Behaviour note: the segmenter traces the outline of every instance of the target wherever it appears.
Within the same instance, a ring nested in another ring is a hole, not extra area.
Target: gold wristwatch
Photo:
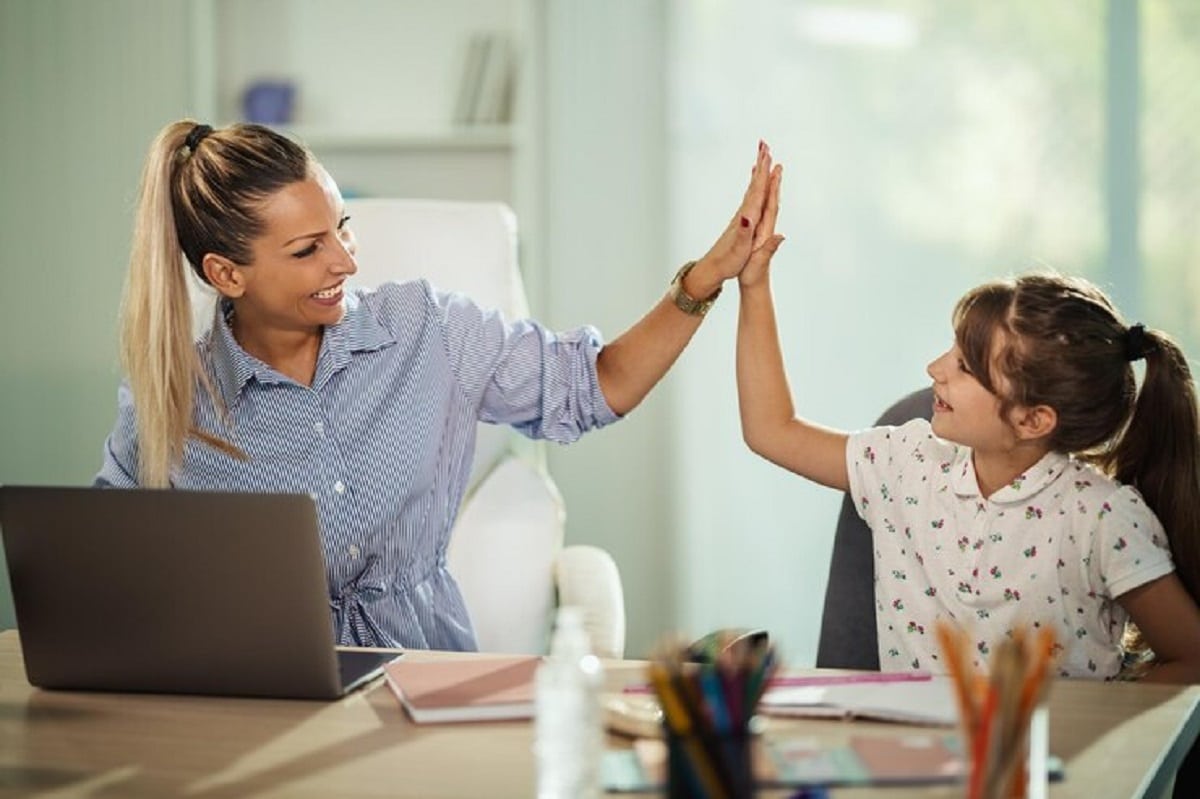
[[[684,313],[695,316],[704,316],[709,310],[721,292],[721,285],[711,295],[704,299],[698,300],[690,296],[683,287],[683,280],[697,262],[693,260],[686,263],[678,270],[670,284],[670,296],[675,305]]]

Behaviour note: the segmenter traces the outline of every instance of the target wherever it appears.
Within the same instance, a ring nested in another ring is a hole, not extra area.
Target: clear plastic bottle
[[[603,682],[602,665],[592,653],[581,610],[576,607],[561,607],[558,611],[549,654],[539,667],[536,676],[535,753],[537,765],[537,799],[593,799],[600,796],[600,766],[604,745],[604,734],[600,698]]]

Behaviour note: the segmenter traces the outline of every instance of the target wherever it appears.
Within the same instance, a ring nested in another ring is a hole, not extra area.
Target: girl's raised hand
[[[762,226],[768,222],[770,191],[773,180],[772,159],[769,146],[760,140],[756,161],[752,169],[751,178],[740,206],[719,238],[700,261],[707,261],[720,280],[738,276],[746,266],[752,254],[766,246],[773,235],[774,216],[770,214],[769,231]]]
[[[756,230],[753,249],[745,266],[738,276],[739,286],[745,289],[761,283],[766,280],[771,259],[784,240],[783,236],[775,233],[775,226],[779,209],[779,195],[782,178],[782,165],[776,165],[769,173],[766,198],[763,216]]]

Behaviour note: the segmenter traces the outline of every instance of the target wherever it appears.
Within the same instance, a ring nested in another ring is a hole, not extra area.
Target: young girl
[[[933,419],[845,434],[795,418],[775,325],[768,266],[783,237],[775,235],[780,173],[773,172],[764,231],[770,241],[741,272],[737,372],[742,428],[749,448],[770,461],[824,485],[849,492],[873,535],[880,668],[942,670],[934,627],[940,619],[961,626],[974,637],[976,667],[985,668],[989,647],[1018,625],[1053,626],[1059,642],[1058,665],[1063,676],[1114,679],[1122,669],[1125,622],[1132,621],[1155,658],[1147,680],[1200,682],[1200,525],[1200,477],[1196,396],[1184,354],[1166,334],[1124,322],[1104,294],[1084,280],[1038,273],[989,283],[967,292],[954,309],[954,346],[927,367],[934,391]],[[1140,392],[1131,364],[1144,359],[1147,367]]]

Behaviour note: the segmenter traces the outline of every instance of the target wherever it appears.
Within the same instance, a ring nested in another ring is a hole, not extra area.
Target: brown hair
[[[1120,482],[1136,487],[1165,527],[1178,574],[1190,594],[1200,602],[1200,429],[1194,384],[1185,356],[1172,338],[1160,331],[1127,326],[1110,300],[1094,285],[1083,279],[1042,273],[991,282],[971,290],[958,302],[953,317],[957,342],[967,365],[985,387],[1000,398],[1002,415],[1015,406],[1049,405],[1057,412],[1058,422],[1049,442],[1052,449],[1090,460]],[[1146,358],[1145,374],[1139,391],[1131,360]],[[1004,391],[998,390],[998,375],[1004,377]]]
[[[169,486],[171,468],[180,463],[189,436],[239,456],[238,450],[222,438],[193,426],[193,399],[197,381],[215,397],[195,350],[184,257],[204,282],[203,256],[213,252],[241,264],[251,263],[252,241],[265,230],[259,214],[264,203],[282,188],[310,177],[316,163],[308,149],[260,125],[239,124],[215,131],[188,119],[166,125],[153,142],[145,160],[135,218],[133,242],[121,313],[121,358],[134,398],[138,430],[138,480],[145,487]]]

